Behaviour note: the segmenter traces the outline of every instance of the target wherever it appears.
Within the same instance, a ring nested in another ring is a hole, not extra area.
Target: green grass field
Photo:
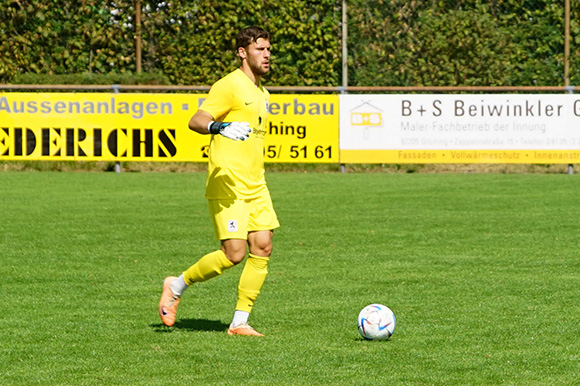
[[[229,337],[225,332],[233,313],[240,267],[233,268],[220,277],[190,289],[183,297],[176,326],[167,328],[160,324],[156,309],[164,276],[179,273],[216,246],[203,193],[205,173],[105,173],[1,172],[0,177],[0,385],[418,385],[578,385],[580,377],[580,177],[576,175],[270,173],[268,179],[282,228],[275,233],[275,248],[267,280],[250,321],[266,338]],[[359,337],[355,320],[360,309],[371,302],[386,303],[397,315],[397,330],[389,342],[368,342]]]

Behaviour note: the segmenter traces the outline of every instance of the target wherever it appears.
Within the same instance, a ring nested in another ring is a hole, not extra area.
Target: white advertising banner
[[[477,95],[473,94],[429,95],[340,95],[340,161],[344,163],[578,163],[580,159],[580,95],[523,94]]]

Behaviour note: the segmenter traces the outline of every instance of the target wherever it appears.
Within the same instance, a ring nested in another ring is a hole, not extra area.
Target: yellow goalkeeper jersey
[[[245,73],[237,69],[216,82],[210,90],[207,99],[201,104],[200,109],[209,113],[216,121],[227,122],[249,122],[252,129],[249,139],[242,141],[235,141],[218,134],[210,136],[209,155],[208,172],[206,182],[206,198],[211,199],[248,199],[257,197],[267,188],[264,173],[264,140],[268,109],[269,93],[265,88],[256,86]]]

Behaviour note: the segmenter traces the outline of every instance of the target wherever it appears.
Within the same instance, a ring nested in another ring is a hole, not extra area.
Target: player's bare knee
[[[248,238],[250,253],[257,256],[269,257],[271,254],[273,249],[272,236],[272,231],[259,231],[261,232],[250,233]]]
[[[255,244],[250,246],[250,253],[257,256],[266,257],[270,257],[271,254],[273,250],[273,245],[270,241],[270,243],[260,244]]]
[[[246,257],[247,248],[245,240],[226,240],[222,242],[222,249],[225,254],[227,259],[231,262],[236,265],[240,263]]]
[[[227,259],[235,265],[236,265],[243,261],[244,258],[246,254],[246,251],[224,251],[225,254]]]
[[[262,248],[262,254],[259,255],[261,256],[268,257],[272,254],[273,248],[272,244],[270,244]]]

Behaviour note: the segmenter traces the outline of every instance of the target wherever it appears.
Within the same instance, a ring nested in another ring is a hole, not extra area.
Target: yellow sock
[[[197,282],[202,282],[212,278],[221,274],[226,270],[234,266],[232,262],[228,260],[225,254],[222,250],[217,250],[204,256],[196,263],[186,270],[183,274],[185,282],[188,286]]]
[[[267,265],[270,257],[262,257],[249,254],[249,255],[241,275],[238,288],[238,301],[236,306],[236,310],[251,312],[253,306],[259,294],[268,272]]]

